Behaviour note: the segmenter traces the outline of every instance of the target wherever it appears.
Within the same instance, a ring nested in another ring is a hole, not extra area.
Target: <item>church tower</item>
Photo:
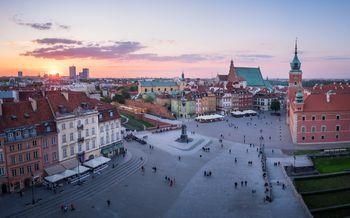
[[[291,70],[290,68],[289,74],[289,78],[287,94],[287,101],[286,106],[287,112],[286,121],[288,125],[290,122],[291,104],[294,102],[302,105],[303,103],[300,98],[302,98],[303,89],[302,86],[302,78],[301,63],[298,57],[297,43],[297,39],[296,38],[295,45],[294,57],[290,64]]]
[[[300,70],[301,66],[301,62],[299,61],[297,47],[297,39],[295,42],[295,48],[294,57],[291,63],[290,64],[291,69],[289,72],[289,87],[302,87],[302,71]]]
[[[232,82],[232,83],[237,81],[237,77],[235,69],[233,62],[233,60],[231,60],[229,72],[227,82]]]

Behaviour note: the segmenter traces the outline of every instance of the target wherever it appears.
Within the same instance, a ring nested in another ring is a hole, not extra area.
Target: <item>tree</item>
[[[119,103],[124,104],[125,103],[125,99],[123,95],[117,94],[113,97],[113,101],[117,101]]]
[[[131,91],[138,91],[138,86],[132,86],[128,89]]]
[[[125,99],[130,99],[130,93],[125,89],[124,88],[121,92],[121,94],[124,98]]]
[[[271,110],[275,111],[275,113],[280,110],[280,102],[276,99],[274,99],[271,103],[270,107],[271,109]]]
[[[153,98],[152,97],[147,95],[144,99],[144,101],[149,103],[153,102]]]
[[[111,103],[112,99],[111,101],[111,98],[107,97],[102,97],[101,100],[102,101],[106,103]]]

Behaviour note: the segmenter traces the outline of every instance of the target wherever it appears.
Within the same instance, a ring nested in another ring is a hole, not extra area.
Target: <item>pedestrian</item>
[[[75,209],[74,205],[73,204],[72,202],[71,207],[71,211],[74,211]]]
[[[241,181],[241,186],[243,186],[243,181]]]
[[[247,181],[243,182],[245,183],[245,186],[247,186]]]
[[[178,160],[180,161],[181,160],[181,156],[178,156]]]
[[[231,154],[231,149],[229,149],[229,154]]]
[[[107,203],[108,207],[110,207],[111,202],[108,198]]]
[[[235,156],[235,163],[237,163],[237,158]]]
[[[205,170],[204,172],[204,176],[207,176],[207,172]]]
[[[237,184],[238,185],[236,181],[235,183],[235,188],[237,188]]]

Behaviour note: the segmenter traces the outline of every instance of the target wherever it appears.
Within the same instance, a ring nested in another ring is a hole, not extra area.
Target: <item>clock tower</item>
[[[289,72],[289,87],[302,87],[302,71],[300,70],[301,64],[300,60],[299,62],[297,47],[297,39],[295,43],[295,48],[294,57],[291,63],[290,64],[291,69]]]
[[[298,56],[297,43],[297,39],[295,42],[295,46],[294,57],[290,64],[291,70],[290,68],[289,74],[289,78],[286,103],[287,114],[286,119],[287,123],[289,124],[291,105],[295,100],[297,92],[303,92],[302,85],[302,78],[301,63],[299,60]]]

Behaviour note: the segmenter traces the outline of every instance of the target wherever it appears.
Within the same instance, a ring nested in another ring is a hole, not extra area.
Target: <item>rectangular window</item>
[[[19,173],[22,174],[24,174],[24,168],[22,167],[19,168]]]
[[[12,169],[11,172],[12,172],[12,176],[15,177],[16,175],[16,169]]]
[[[11,162],[13,165],[16,164],[16,157],[15,156],[11,156]]]
[[[63,157],[64,158],[68,157],[67,156],[67,149],[65,146],[63,149],[62,147]]]
[[[322,120],[326,120],[326,115],[322,115]]]
[[[88,119],[85,119],[85,124],[88,124]]]
[[[34,151],[33,154],[34,152],[34,159],[38,159],[38,151]]]
[[[311,140],[314,140],[314,136],[311,136]]]
[[[35,171],[38,171],[39,169],[39,164],[37,163],[34,164]]]
[[[95,135],[95,127],[92,127],[92,135]]]
[[[47,163],[49,162],[49,159],[48,154],[44,154],[43,158],[44,156],[44,162]]]
[[[92,123],[95,123],[95,120],[93,116],[92,119]]]
[[[14,145],[10,145],[10,151],[13,152],[15,150]]]
[[[340,126],[338,124],[336,127],[336,131],[340,131]]]
[[[63,130],[67,129],[65,127],[65,123],[63,123],[62,126],[62,130]]]
[[[29,173],[33,172],[32,171],[31,165],[28,165],[27,168],[27,172]]]
[[[321,137],[322,140],[326,138],[325,137],[323,134]]]
[[[70,146],[70,155],[73,156],[74,154],[74,146],[72,146],[74,145]]]
[[[70,133],[70,141],[73,141],[74,139],[74,133]]]
[[[22,149],[22,144],[18,144],[17,147],[18,147],[18,151],[21,151]]]
[[[85,136],[88,137],[89,135],[89,129],[86,129],[85,132]]]
[[[31,156],[30,152],[27,152],[26,155],[26,161],[30,161],[31,160]]]
[[[339,120],[340,120],[340,115],[336,115],[336,119]]]
[[[18,160],[20,163],[23,162],[23,158],[22,154],[19,154],[18,156]]]
[[[80,153],[82,150],[82,146],[79,142],[78,147],[78,152]]]
[[[306,116],[302,116],[302,120],[305,121],[306,120]]]
[[[53,161],[56,161],[57,159],[57,154],[58,153],[54,152],[53,151],[52,156]]]
[[[5,169],[2,167],[0,167],[0,176],[4,176],[5,174]]]
[[[69,128],[73,128],[73,122],[70,122],[69,126],[71,127]]]
[[[89,140],[88,142],[87,140],[86,145],[86,150],[90,150]]]
[[[94,144],[96,143],[94,138],[92,141],[92,148],[94,149],[96,145]]]
[[[33,146],[37,146],[37,141],[35,140],[33,140]]]
[[[56,144],[56,138],[54,137],[51,138],[51,143],[52,145]]]
[[[325,132],[326,130],[326,126],[322,126],[321,128],[322,132]]]
[[[2,154],[0,151],[0,162],[1,164],[4,160],[3,152]]]
[[[62,143],[66,143],[66,135],[64,133],[62,136]]]
[[[304,133],[306,128],[304,127],[306,126],[302,126],[301,128],[301,132],[303,132]]]
[[[316,120],[316,116],[314,114],[312,117],[312,120]]]

